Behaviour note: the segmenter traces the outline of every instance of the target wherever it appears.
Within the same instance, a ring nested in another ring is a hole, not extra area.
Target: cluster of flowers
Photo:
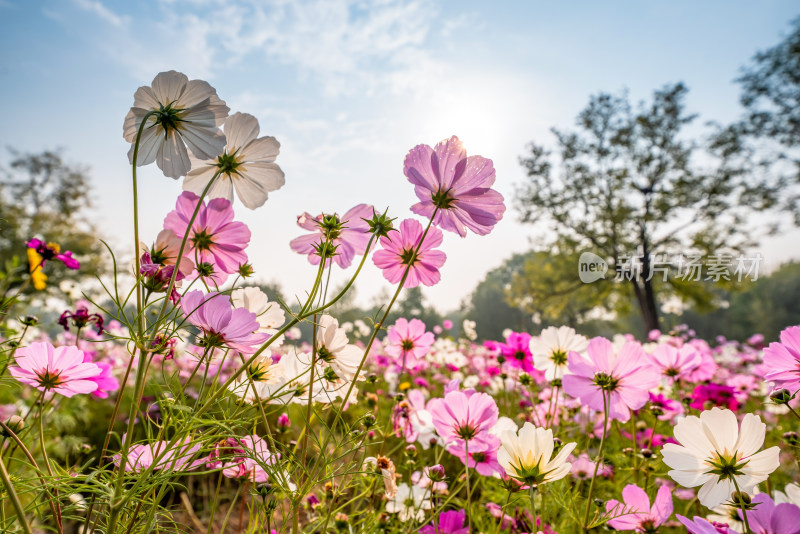
[[[341,531],[349,524],[337,498],[364,478],[368,487],[350,501],[349,513],[374,515],[379,529],[409,532],[415,524],[423,534],[468,534],[476,524],[517,533],[587,530],[606,524],[615,529],[650,532],[683,524],[692,533],[800,533],[800,488],[784,480],[795,468],[779,472],[784,492],[760,490],[787,457],[800,451],[800,437],[788,431],[783,450],[771,430],[796,413],[796,395],[800,388],[800,327],[789,327],[767,348],[757,336],[742,344],[720,339],[712,346],[684,327],[664,335],[654,330],[643,344],[630,335],[588,339],[566,326],[545,328],[538,336],[508,330],[504,340],[475,345],[475,324],[465,320],[461,340],[450,337],[451,321],[429,328],[418,318],[400,318],[378,339],[389,310],[375,325],[338,323],[317,283],[298,311],[271,300],[260,288],[237,285],[254,273],[247,256],[251,230],[234,215],[234,195],[249,209],[256,209],[285,182],[276,160],[280,145],[273,137],[261,137],[256,117],[231,111],[209,84],[170,70],[137,91],[123,128],[133,166],[156,162],[167,177],[184,177],[183,191],[151,246],[136,243],[137,313],[129,321],[124,302],[115,302],[119,320],[106,321],[90,302],[79,302],[57,320],[66,331],[52,341],[29,320],[12,350],[8,371],[16,380],[39,390],[41,399],[89,394],[101,400],[113,395],[116,405],[96,473],[115,480],[104,531],[115,534],[123,502],[133,502],[138,483],[123,485],[126,476],[142,481],[155,472],[178,477],[209,470],[259,488],[268,519],[276,510],[274,487],[289,497],[295,532],[299,532],[299,501],[306,502],[306,520],[326,531],[330,517]],[[362,266],[368,257],[398,289],[439,283],[444,233],[488,235],[504,214],[503,196],[491,188],[496,177],[491,159],[467,155],[459,139],[453,136],[434,146],[414,146],[405,158],[404,171],[419,200],[410,210],[428,223],[408,217],[395,229],[391,218],[362,203],[343,213],[300,214],[296,223],[307,232],[289,245],[319,269],[347,268],[360,256]],[[33,286],[42,286],[44,262],[55,259],[74,269],[80,265],[58,246],[36,239],[28,243]],[[105,455],[125,390],[134,392],[119,452]],[[350,470],[324,472],[306,455],[310,447],[331,463],[355,461]],[[220,398],[239,418],[215,424],[210,406],[221,412]],[[303,320],[312,323],[311,342],[299,342],[295,325]],[[367,408],[356,424],[345,420],[342,412],[353,405]],[[157,392],[152,408],[141,409],[147,384]],[[683,514],[674,514],[674,498],[689,501]],[[383,495],[375,502],[375,481],[383,480]],[[11,425],[3,424],[3,435],[19,439]],[[61,529],[60,510],[53,504],[54,523]],[[759,415],[747,410],[759,403],[765,406]],[[516,497],[527,492],[530,510]]]

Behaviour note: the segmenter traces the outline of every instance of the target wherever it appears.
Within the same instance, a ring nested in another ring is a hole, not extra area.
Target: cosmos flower
[[[675,382],[679,380],[688,378],[694,370],[702,364],[702,359],[700,354],[693,346],[688,344],[684,345],[679,348],[668,344],[663,344],[656,347],[649,356],[653,366],[657,369],[660,374],[670,382]]]
[[[198,196],[190,192],[184,192],[177,198],[176,209],[167,214],[163,226],[182,238],[188,230],[189,235],[186,245],[185,254],[194,259],[197,273],[204,274],[204,269],[213,269],[209,277],[218,284],[223,284],[229,274],[237,273],[241,265],[246,263],[248,258],[245,249],[250,241],[251,233],[249,229],[244,223],[233,220],[234,214],[231,204],[227,199],[221,198],[212,199],[208,203],[202,202],[196,218],[189,229],[189,222],[200,200]]]
[[[182,310],[188,321],[202,330],[203,334],[201,345],[205,347],[228,347],[246,354],[252,354],[270,337],[266,334],[257,332],[259,326],[254,313],[242,308],[232,308],[227,297],[216,292],[211,292],[204,294],[200,291],[191,291],[182,298],[181,304]]]
[[[487,439],[490,445],[486,451],[474,452],[469,450],[469,467],[473,469],[483,476],[497,476],[502,475],[504,471],[497,458],[497,452],[500,446],[500,439],[491,434]],[[451,446],[448,450],[449,453],[459,458],[467,466],[466,451],[464,447],[456,446]]]
[[[783,503],[777,504],[765,493],[761,493],[752,497],[752,503],[756,508],[746,511],[748,522],[752,531],[759,534],[800,534],[800,507],[790,503]],[[740,518],[743,512],[739,511]]]
[[[53,243],[46,243],[43,241],[35,238],[28,241],[27,246],[27,253],[29,264],[29,271],[34,288],[38,290],[45,290],[47,277],[43,271],[46,262],[52,259],[60,261],[68,268],[76,271],[80,266],[79,262],[72,257],[72,251],[67,251],[61,252],[59,244]]]
[[[325,239],[326,232],[328,232],[331,244],[335,249],[335,254],[331,259],[341,268],[346,268],[351,264],[354,257],[365,253],[370,237],[368,223],[363,219],[369,219],[373,216],[374,208],[366,204],[360,204],[348,210],[343,216],[321,214],[315,217],[306,212],[297,217],[298,226],[313,233],[295,238],[290,243],[291,249],[298,253],[308,255],[309,262],[313,265],[318,265],[321,259],[318,253],[318,249]]]
[[[450,510],[439,514],[437,525],[426,525],[419,529],[419,534],[469,534],[469,530],[466,524],[466,513],[464,509],[458,510]]]
[[[715,508],[728,499],[738,486],[739,492],[752,493],[754,487],[768,478],[769,474],[779,466],[779,447],[774,447],[758,452],[764,442],[766,426],[756,414],[745,414],[740,427],[735,414],[731,410],[715,408],[700,413],[700,417],[688,416],[680,420],[674,427],[674,436],[679,444],[667,443],[662,448],[663,461],[673,470],[667,474],[684,487],[702,486],[698,493],[699,502],[709,508]]]
[[[536,370],[534,366],[533,359],[530,349],[531,337],[529,334],[522,332],[510,332],[506,337],[506,343],[496,343],[495,347],[497,348],[510,366],[518,368],[527,373],[534,373]]]
[[[420,201],[411,207],[411,211],[419,215],[430,218],[438,207],[433,223],[443,229],[457,233],[464,238],[468,229],[479,235],[487,235],[502,218],[505,208],[503,196],[491,188],[495,180],[495,171],[491,160],[478,156],[468,156],[457,136],[439,142],[433,149],[427,145],[418,145],[410,150],[404,161],[404,174],[415,187],[415,192]]]
[[[419,319],[413,319],[409,321],[404,318],[400,318],[389,329],[384,345],[384,349],[387,355],[393,358],[397,364],[407,368],[415,368],[429,351],[435,340],[434,334],[426,331],[426,325]]]
[[[88,379],[97,384],[97,389],[91,393],[94,397],[102,399],[108,398],[108,393],[119,389],[119,381],[113,375],[113,367],[111,363],[100,361],[94,362],[91,355],[85,353],[83,363],[93,363],[99,368],[99,373],[95,376]]]
[[[79,330],[93,322],[97,334],[102,334],[104,321],[102,316],[96,313],[92,314],[88,314],[88,307],[81,305],[77,305],[75,312],[66,309],[60,316],[57,323],[64,328],[64,330],[69,331],[69,322],[71,321],[74,327]]]
[[[267,333],[271,336],[275,335],[283,325],[285,321],[284,309],[276,302],[271,302],[266,294],[262,290],[257,287],[247,287],[234,290],[231,294],[231,300],[235,308],[244,308],[251,312],[256,314],[256,318],[259,324],[259,332]],[[271,347],[276,347],[282,344],[282,336],[271,343]]]
[[[414,288],[421,284],[425,286],[433,286],[441,280],[439,269],[446,262],[446,256],[444,252],[432,249],[441,245],[443,237],[441,230],[434,227],[430,228],[421,246],[419,244],[424,231],[420,222],[413,219],[406,219],[400,225],[398,232],[380,238],[381,250],[377,250],[373,255],[373,261],[378,268],[382,269],[384,278],[393,284],[400,283],[407,268],[408,272],[403,288]]]
[[[192,444],[189,437],[169,448],[169,441],[157,441],[152,443],[136,444],[131,446],[128,452],[125,470],[129,472],[143,472],[152,466],[152,470],[187,471],[195,469],[202,464],[203,460],[190,461],[201,448],[200,444]],[[119,466],[122,455],[118,453],[112,457],[114,464]]]
[[[142,166],[155,162],[165,175],[176,179],[187,174],[191,168],[187,145],[195,157],[202,159],[213,159],[221,153],[226,143],[224,134],[219,129],[226,119],[229,109],[207,82],[200,80],[189,80],[186,75],[173,71],[158,73],[150,86],[142,86],[134,93],[134,104],[125,118],[123,129],[124,139],[132,144],[128,153],[129,161],[133,163],[135,143],[139,128],[147,113],[156,112],[148,118],[142,132],[136,164]]]
[[[430,510],[431,506],[429,498],[429,490],[415,485],[410,487],[407,483],[403,483],[398,486],[396,494],[386,504],[386,513],[398,514],[399,521],[405,522],[411,520],[422,521],[426,514],[426,510]]]
[[[525,422],[522,428],[518,432],[506,430],[500,433],[501,447],[497,453],[498,462],[503,468],[508,476],[528,486],[535,486],[561,479],[570,472],[571,465],[566,460],[577,444],[573,442],[562,445],[556,456],[552,457],[555,446],[552,429],[547,429],[535,426],[529,422]]]
[[[649,400],[649,389],[653,388],[659,383],[659,376],[646,361],[645,354],[639,342],[627,341],[617,352],[611,342],[604,338],[596,337],[589,342],[585,357],[573,351],[568,355],[569,373],[563,377],[563,387],[565,392],[598,412],[604,412],[604,395],[608,406],[609,417],[626,423],[630,417],[630,410],[638,410]]]
[[[363,350],[356,346],[349,344],[347,336],[343,328],[339,328],[338,320],[328,315],[322,315],[319,320],[316,337],[318,358],[330,366],[339,378],[350,381],[355,378],[362,360]]]
[[[792,326],[782,331],[780,335],[780,343],[772,342],[764,351],[763,364],[766,371],[765,379],[774,383],[776,389],[788,389],[792,394],[800,390],[800,326]]]
[[[622,490],[623,504],[613,498],[606,503],[606,512],[615,517],[607,522],[610,526],[617,530],[632,530],[636,532],[653,532],[671,516],[673,511],[673,505],[671,491],[668,485],[661,485],[651,508],[648,494],[641,488],[633,484],[629,484]]]
[[[727,524],[713,523],[701,517],[696,516],[691,520],[679,514],[676,514],[677,519],[686,527],[688,534],[738,534],[738,532],[729,528]]]
[[[498,408],[493,398],[484,393],[456,391],[449,391],[443,398],[431,399],[426,407],[433,417],[433,422],[437,433],[442,437],[446,444],[462,448],[468,447],[469,453],[489,451],[494,444],[493,437],[488,431],[498,422]]]
[[[259,137],[259,124],[254,116],[244,113],[235,113],[226,119],[224,129],[227,143],[223,152],[214,159],[203,161],[192,161],[192,170],[188,172],[183,183],[183,189],[201,195],[216,171],[220,174],[208,192],[208,198],[225,198],[232,203],[234,190],[239,199],[247,208],[254,209],[261,206],[266,202],[269,192],[279,189],[285,182],[284,173],[274,161],[279,153],[280,143],[273,137]]]
[[[588,339],[584,336],[578,334],[573,328],[562,326],[557,328],[552,326],[542,330],[540,336],[531,338],[529,348],[533,358],[533,366],[544,373],[545,378],[550,381],[562,378],[568,368],[567,363],[568,354],[573,351],[579,353],[584,353],[588,344]]]
[[[100,368],[93,363],[84,362],[84,352],[73,346],[55,347],[47,342],[35,342],[26,347],[19,348],[14,354],[16,365],[8,368],[9,373],[20,382],[30,385],[42,391],[51,391],[70,398],[76,394],[91,393],[98,389],[98,385],[95,380],[102,372]]]

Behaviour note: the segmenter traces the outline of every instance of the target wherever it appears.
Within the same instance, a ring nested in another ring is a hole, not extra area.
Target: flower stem
[[[537,530],[537,514],[535,502],[535,498],[536,488],[534,485],[529,485],[529,496],[533,523],[532,528],[532,532]]]
[[[752,531],[750,527],[746,512],[745,503],[744,505],[743,495],[738,486],[735,476],[732,476],[731,479],[733,480],[734,486],[738,495],[738,501],[746,531],[747,534],[752,534]]]
[[[471,490],[470,483],[469,462],[470,458],[469,454],[468,443],[469,440],[465,440],[465,466],[466,480],[467,502],[467,507],[466,512],[468,524],[468,532],[472,532],[471,513]]]
[[[25,512],[13,485],[6,467],[1,456],[0,458],[0,476],[6,488],[6,494],[9,498],[14,509],[17,515],[17,519],[26,534],[33,534],[30,526],[25,516]]]
[[[607,397],[605,390],[601,390],[603,401],[604,415],[602,435],[597,457],[596,456],[595,465],[593,476],[590,485],[587,500],[583,523],[584,532],[589,530],[589,518],[592,502],[593,491],[600,463],[603,461],[603,453],[607,431],[608,421],[608,415],[609,409]]]

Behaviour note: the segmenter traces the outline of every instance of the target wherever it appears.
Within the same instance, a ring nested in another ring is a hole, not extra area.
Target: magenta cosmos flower
[[[314,265],[319,265],[320,257],[317,252],[323,241],[327,231],[321,225],[325,219],[332,223],[330,231],[331,244],[335,247],[335,254],[332,260],[341,268],[347,268],[351,264],[354,257],[365,253],[370,237],[368,223],[363,219],[369,219],[373,216],[374,208],[366,204],[359,204],[346,212],[343,216],[320,214],[315,217],[306,212],[297,217],[298,226],[313,233],[307,235],[299,236],[290,242],[291,249],[298,253],[308,255],[309,262]]]
[[[425,237],[424,241],[419,246],[424,232],[421,223],[413,219],[406,219],[400,225],[398,233],[394,233],[387,237],[381,237],[380,242],[383,249],[375,252],[373,258],[375,265],[383,270],[383,277],[393,284],[400,282],[407,267],[408,274],[403,287],[410,288],[416,287],[420,284],[427,286],[433,286],[441,280],[439,269],[447,259],[444,252],[432,249],[441,245],[443,238],[442,232],[437,228],[431,227]],[[420,250],[414,255],[418,245]]]
[[[772,498],[766,493],[761,493],[752,497],[752,503],[756,505],[754,509],[746,511],[747,517],[751,530],[755,533],[762,534],[800,534],[800,508],[794,504],[788,503],[775,504]],[[740,519],[743,512],[738,511]]]
[[[528,373],[534,372],[533,357],[530,348],[531,335],[523,332],[511,332],[506,339],[506,343],[496,343],[496,347],[509,365],[520,369]]]
[[[247,262],[246,248],[251,238],[251,232],[244,223],[233,220],[234,214],[230,201],[224,198],[216,198],[209,201],[207,205],[203,201],[190,230],[189,223],[200,199],[192,192],[183,192],[178,198],[175,209],[166,216],[163,226],[182,239],[188,228],[189,234],[184,254],[194,260],[197,272],[212,279],[218,284],[224,283],[229,274],[238,272],[239,267]]]
[[[79,262],[72,257],[72,251],[67,251],[61,252],[59,245],[54,243],[46,243],[43,241],[35,238],[28,241],[27,247],[34,250],[41,258],[40,263],[40,267],[44,267],[45,263],[49,260],[54,259],[62,262],[68,269],[77,270],[80,266]]]
[[[491,160],[480,156],[468,156],[458,137],[454,136],[438,143],[435,148],[425,145],[418,145],[410,150],[404,161],[404,174],[415,187],[415,192],[420,201],[411,207],[411,211],[419,215],[430,218],[438,207],[433,221],[437,226],[465,237],[468,229],[479,235],[487,235],[502,217],[505,210],[503,195],[491,188],[495,180],[495,171]]]
[[[405,368],[414,368],[429,351],[435,340],[434,334],[426,331],[426,325],[419,319],[413,319],[409,321],[404,318],[399,318],[389,330],[384,345],[385,353],[394,358],[395,362]]]
[[[489,395],[482,393],[455,391],[451,391],[442,398],[436,398],[429,401],[427,408],[432,416],[435,430],[444,441],[448,445],[463,449],[467,449],[470,454],[476,452],[484,452],[493,448],[497,450],[495,437],[488,432],[498,421],[498,408],[495,402]]]
[[[19,381],[37,388],[41,391],[53,391],[67,397],[71,397],[76,394],[91,393],[98,389],[98,384],[95,380],[101,373],[101,369],[93,363],[84,363],[84,352],[73,346],[55,347],[47,342],[39,342],[18,349],[15,354],[16,366],[9,367],[9,372]]]
[[[764,351],[763,364],[766,371],[765,379],[774,383],[776,388],[784,388],[789,390],[793,393],[800,390],[800,326],[793,326],[782,331],[780,337],[781,343],[773,342]]]
[[[590,341],[586,351],[588,359],[573,351],[568,355],[568,369],[572,374],[565,375],[562,380],[564,391],[592,409],[600,412],[604,412],[604,396],[608,405],[609,417],[625,423],[630,417],[630,410],[640,409],[649,400],[649,389],[654,388],[659,382],[659,374],[651,367],[639,342],[627,341],[617,353],[611,341],[597,336]]]
[[[691,520],[677,513],[676,516],[686,529],[689,534],[738,534],[738,532],[730,528],[727,524],[715,522],[710,522],[702,517],[696,516]]]
[[[607,523],[616,530],[632,530],[636,532],[653,532],[671,516],[673,511],[673,505],[671,491],[668,486],[662,485],[658,491],[652,507],[647,493],[641,488],[630,483],[622,490],[623,504],[613,498],[606,503],[606,510],[609,515],[616,517]]]
[[[269,334],[257,332],[259,325],[256,315],[244,308],[232,308],[228,296],[215,292],[204,294],[200,291],[191,291],[185,295],[181,301],[182,310],[188,321],[202,330],[204,335],[200,345],[207,347],[220,347],[225,346],[246,354],[252,354],[269,338]]]
[[[466,511],[462,509],[457,511],[453,510],[440,513],[437,525],[427,525],[420,528],[420,534],[469,534],[469,528],[465,525],[466,519]]]

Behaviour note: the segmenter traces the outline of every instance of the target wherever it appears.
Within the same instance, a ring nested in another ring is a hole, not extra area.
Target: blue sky
[[[0,0],[0,87],[4,104],[0,145],[30,151],[62,147],[67,160],[92,166],[94,219],[124,258],[132,243],[129,169],[121,125],[138,86],[148,85],[157,72],[172,69],[209,81],[233,111],[249,112],[259,118],[262,134],[274,135],[283,144],[278,161],[286,173],[286,187],[273,193],[265,206],[253,212],[237,205],[237,215],[254,231],[249,254],[260,278],[279,281],[289,293],[302,294],[314,273],[305,259],[290,252],[287,241],[299,234],[294,218],[302,212],[343,211],[364,201],[403,219],[416,199],[402,172],[403,157],[410,147],[458,135],[469,152],[494,159],[498,187],[510,203],[515,186],[525,177],[517,161],[529,140],[550,144],[549,127],[569,128],[591,93],[628,89],[634,100],[645,98],[663,84],[683,80],[691,89],[687,104],[705,120],[729,121],[741,114],[734,77],[754,53],[778,42],[800,10],[794,1],[550,2],[507,2],[390,0],[328,2],[197,0]],[[454,309],[486,273],[514,252],[525,250],[544,230],[518,224],[513,209],[488,237],[445,235],[444,249],[448,255],[441,284],[425,292],[439,310]],[[143,237],[153,239],[181,188],[151,165],[141,173]],[[767,269],[793,257],[800,232],[794,231],[761,243]],[[376,269],[369,269],[358,292],[362,303],[387,286]]]

